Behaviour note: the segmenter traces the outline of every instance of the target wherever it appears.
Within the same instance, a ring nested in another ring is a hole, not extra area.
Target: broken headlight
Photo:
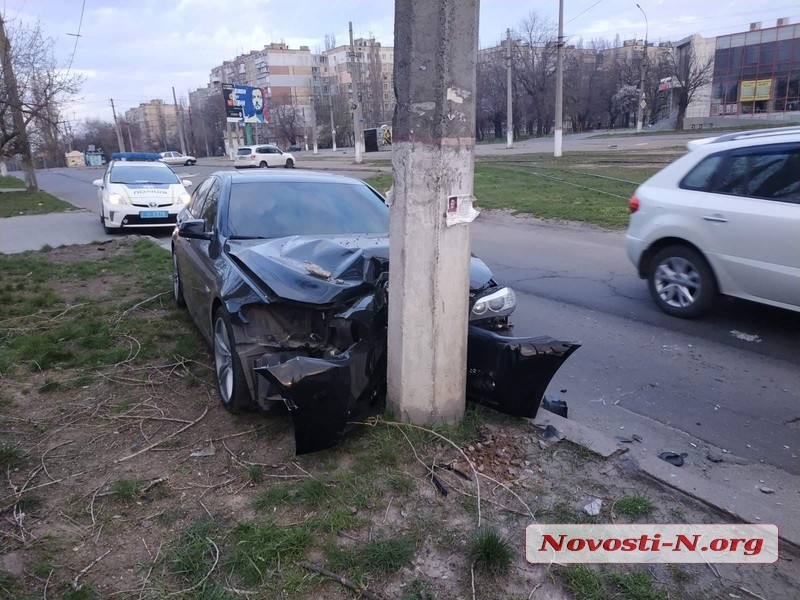
[[[475,302],[471,311],[469,320],[474,321],[508,316],[514,311],[516,304],[516,299],[514,291],[510,288],[504,287],[488,295],[478,298]]]

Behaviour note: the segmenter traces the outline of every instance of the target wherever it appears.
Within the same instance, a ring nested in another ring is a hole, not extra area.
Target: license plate
[[[165,218],[169,216],[168,211],[140,211],[138,215],[142,218]]]

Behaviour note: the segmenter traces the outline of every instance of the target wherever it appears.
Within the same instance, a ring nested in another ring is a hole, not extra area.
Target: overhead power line
[[[76,34],[66,34],[75,36],[75,42],[70,60],[67,69],[67,73],[70,70],[74,60],[79,40],[81,36],[82,20],[84,15],[85,7],[86,0],[83,0],[82,5],[79,21],[79,25]]]

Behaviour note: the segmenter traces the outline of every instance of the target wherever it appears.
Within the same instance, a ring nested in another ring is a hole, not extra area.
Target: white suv
[[[631,215],[626,237],[627,254],[643,278],[647,278],[651,295],[662,310],[677,317],[694,318],[708,310],[719,293],[800,312],[800,130],[788,128],[725,135],[689,145],[691,151],[650,178],[638,188],[630,201]]]
[[[293,168],[296,162],[294,156],[290,153],[281,151],[277,146],[271,145],[257,145],[238,148],[234,161],[235,168],[261,168],[278,167]]]

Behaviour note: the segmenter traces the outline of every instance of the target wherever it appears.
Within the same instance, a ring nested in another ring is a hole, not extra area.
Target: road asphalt
[[[543,411],[537,419],[540,423],[552,423],[563,429],[569,439],[603,455],[626,453],[626,462],[643,474],[700,500],[745,522],[777,524],[783,540],[800,549],[800,478],[796,469],[781,468],[769,461],[748,459],[705,442],[699,434],[687,433],[687,426],[677,428],[648,417],[633,407],[624,409],[628,398],[648,397],[649,388],[622,391],[606,412],[590,414],[581,408],[601,402],[606,409],[605,397],[595,393],[597,381],[580,381],[582,375],[572,365],[577,363],[572,359],[562,370],[551,388],[570,385],[570,407],[578,394],[586,395],[571,413],[572,420],[566,421]],[[43,189],[77,206],[75,211],[0,219],[0,253],[7,254],[63,245],[84,244],[113,238],[102,231],[96,211],[96,199],[85,191],[85,184],[101,174],[103,169],[53,170]],[[354,165],[346,150],[335,155],[325,150],[315,157],[303,153],[299,162],[315,169],[335,170],[364,178],[389,167],[369,164],[375,160],[390,160],[391,154],[385,151],[370,155],[364,165]],[[613,145],[630,148],[667,148],[685,144],[686,136],[660,136],[621,138],[595,138],[572,136],[565,150],[598,150]],[[539,322],[557,322],[562,318],[555,301],[544,295],[535,302],[528,296],[522,297],[519,313],[536,314]],[[678,468],[654,457],[658,450],[670,448],[695,448],[700,458]],[[479,145],[476,154],[514,152],[545,152],[553,140],[530,140],[509,151],[502,145]],[[178,175],[198,181],[217,168],[230,168],[230,162],[224,159],[202,159],[196,167],[186,167]],[[567,286],[574,273],[529,273],[520,281],[533,285],[540,276]],[[591,310],[574,326],[585,346],[592,337]],[[485,228],[473,234],[473,246],[481,256],[492,255]],[[521,268],[512,256],[491,266],[502,272]],[[644,443],[620,443],[615,437],[632,435],[635,431]],[[617,235],[587,229],[583,237],[591,247],[593,236]],[[662,344],[662,355],[680,353],[679,344]],[[704,459],[707,452],[720,453],[723,462],[713,465]],[[600,338],[593,343],[596,360],[602,361],[603,343]],[[698,420],[705,407],[699,402],[688,419]],[[609,353],[606,361],[610,370],[621,353]],[[169,233],[155,236],[162,246],[169,247]],[[621,322],[618,335],[624,336],[625,324]],[[717,368],[699,360],[701,368]],[[598,242],[592,251],[597,252],[605,242]],[[775,494],[762,492],[764,488],[778,490]],[[711,354],[726,350],[708,348]],[[84,186],[75,189],[76,179]]]

